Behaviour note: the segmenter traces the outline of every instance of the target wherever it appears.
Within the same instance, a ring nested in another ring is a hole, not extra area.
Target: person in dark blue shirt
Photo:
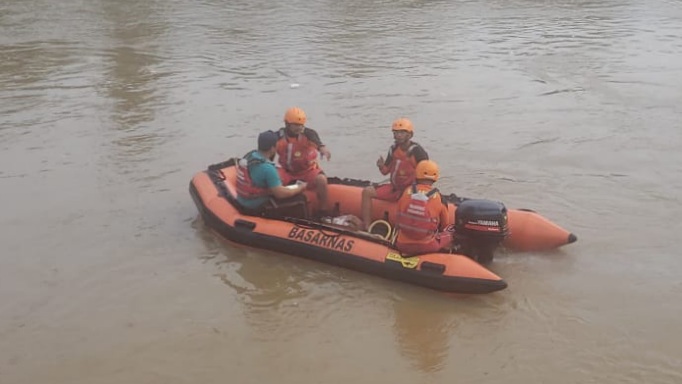
[[[261,208],[269,201],[270,197],[277,199],[285,199],[298,195],[306,189],[306,183],[302,182],[289,186],[283,186],[279,174],[273,161],[276,153],[276,144],[279,139],[278,132],[266,131],[258,135],[258,149],[250,152],[239,160],[237,168],[237,199],[239,203],[250,210],[257,210]]]

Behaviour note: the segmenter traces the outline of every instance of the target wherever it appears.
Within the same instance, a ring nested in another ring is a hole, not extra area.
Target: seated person
[[[424,160],[417,165],[415,173],[416,183],[405,189],[398,202],[398,211],[396,221],[396,225],[398,232],[394,247],[406,255],[413,255],[436,252],[449,247],[452,241],[452,232],[443,230],[448,220],[448,209],[439,192],[433,185],[439,179],[439,167],[434,161]]]
[[[380,171],[384,175],[390,174],[390,183],[382,184],[377,187],[369,186],[362,190],[361,213],[365,229],[368,229],[371,223],[372,198],[394,202],[398,200],[405,188],[413,184],[416,165],[421,161],[428,160],[428,154],[419,144],[412,141],[414,131],[412,122],[406,118],[399,118],[392,123],[392,131],[395,142],[389,149],[386,159],[380,156],[376,163]]]
[[[318,216],[327,216],[328,203],[327,178],[319,165],[318,153],[330,161],[331,153],[322,142],[317,132],[313,129],[305,126],[307,119],[305,112],[296,106],[287,110],[284,117],[284,127],[279,130],[279,140],[276,146],[276,150],[278,157],[280,177],[285,186],[296,180],[305,181],[309,187],[315,189],[318,202]]]
[[[259,214],[263,212],[271,198],[280,199],[287,199],[301,194],[306,189],[306,183],[302,182],[288,187],[283,186],[282,182],[273,160],[276,153],[276,144],[279,139],[278,132],[266,131],[258,135],[258,149],[250,152],[239,160],[237,170],[237,201],[252,214]]]

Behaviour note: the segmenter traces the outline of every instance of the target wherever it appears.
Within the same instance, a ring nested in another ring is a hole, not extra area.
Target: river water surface
[[[0,15],[0,383],[78,383],[682,383],[682,287],[680,254],[682,167],[682,3],[672,0],[492,0],[274,1],[92,0],[1,0]],[[323,165],[328,174],[380,181],[374,162],[391,145],[390,122],[405,115],[415,123],[415,138],[442,167],[440,189],[463,196],[503,200],[509,208],[532,208],[578,235],[578,242],[551,253],[500,253],[490,267],[510,284],[507,290],[483,296],[452,296],[298,258],[238,246],[220,240],[202,224],[186,188],[194,172],[253,148],[258,131],[279,128],[286,107],[301,106],[333,154]]]

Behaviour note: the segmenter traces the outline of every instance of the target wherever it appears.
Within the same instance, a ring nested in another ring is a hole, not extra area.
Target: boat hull
[[[464,255],[443,253],[424,254],[412,257],[404,257],[384,240],[304,220],[280,220],[244,215],[233,205],[235,193],[233,178],[234,166],[197,173],[190,183],[190,193],[205,223],[221,236],[231,241],[249,246],[302,257],[446,292],[476,294],[495,292],[507,288],[507,282],[486,268]]]

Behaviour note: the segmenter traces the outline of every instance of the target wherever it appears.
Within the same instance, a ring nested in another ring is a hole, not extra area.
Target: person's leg
[[[315,179],[315,186],[318,199],[318,207],[319,211],[326,214],[328,211],[328,183],[326,175],[323,173],[318,173]]]
[[[376,191],[374,187],[368,186],[363,189],[362,194],[361,206],[362,222],[364,230],[368,230],[371,223],[372,197],[373,199],[376,195]]]
[[[400,198],[401,191],[394,191],[392,184],[383,184],[373,188],[368,186],[363,192],[362,206],[361,206],[365,228],[368,229],[371,223],[372,205],[372,198],[386,201],[395,202]],[[372,190],[367,191],[369,187]]]
[[[298,180],[306,181],[308,190],[315,190],[317,199],[317,211],[323,215],[327,215],[328,203],[328,184],[327,177],[320,168],[313,168],[302,173],[293,175]]]
[[[428,240],[420,242],[403,242],[397,241],[395,246],[403,255],[408,256],[412,256],[422,254],[439,252],[443,247],[444,242],[441,242],[437,236],[436,236]]]
[[[380,200],[392,202],[397,202],[402,194],[402,191],[395,190],[392,184],[383,184],[376,187],[376,194],[375,198]]]

